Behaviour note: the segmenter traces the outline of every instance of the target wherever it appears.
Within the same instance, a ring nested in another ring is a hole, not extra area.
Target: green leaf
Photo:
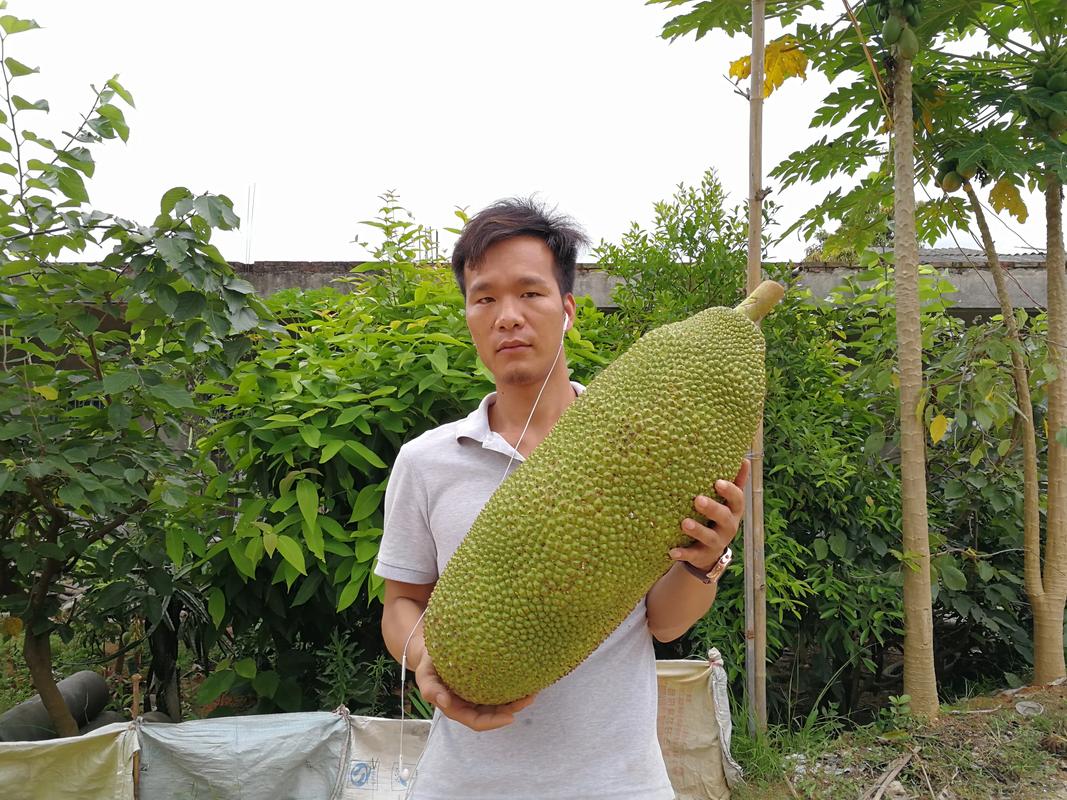
[[[828,555],[828,545],[824,539],[817,539],[813,541],[812,546],[816,559],[822,561],[826,559]]]
[[[108,407],[108,421],[111,428],[116,431],[123,431],[128,427],[132,417],[132,412],[129,406],[119,402],[112,402]]]
[[[967,582],[966,577],[962,571],[952,563],[943,562],[940,567],[941,576],[944,584],[948,589],[955,591],[964,591],[967,587]]]
[[[233,668],[237,675],[246,679],[251,679],[255,677],[257,672],[256,664],[254,659],[250,657],[246,657],[235,663]]]
[[[847,539],[841,531],[837,531],[829,536],[829,546],[831,551],[840,558],[845,558],[847,550]]]
[[[438,345],[433,352],[428,357],[431,364],[436,371],[442,374],[446,374],[448,369],[448,354],[446,348],[442,345]]]
[[[301,437],[310,448],[318,449],[321,439],[321,431],[313,425],[306,425],[301,427],[299,432]]]
[[[360,539],[356,542],[355,553],[358,562],[366,562],[372,560],[377,554],[379,550],[379,541],[376,539]]]
[[[226,606],[225,597],[222,590],[218,587],[214,587],[208,591],[208,611],[213,623],[217,629],[220,626],[225,614]]]
[[[215,700],[231,688],[236,680],[237,674],[232,669],[225,669],[213,673],[202,683],[196,695],[196,699],[199,704],[206,704]]]
[[[178,294],[178,304],[173,313],[175,320],[180,321],[184,321],[200,314],[204,311],[207,305],[206,299],[200,292],[194,291],[184,291]]]
[[[118,82],[116,74],[116,76],[108,80],[105,85],[111,89],[131,107],[135,107],[133,96]]]
[[[13,58],[9,57],[3,60],[10,73],[12,78],[15,78],[39,72],[39,68],[26,66]]]
[[[68,483],[58,489],[57,494],[62,502],[72,508],[79,508],[84,504],[85,500],[84,490],[77,483]]]
[[[126,390],[139,383],[140,379],[137,372],[133,370],[124,370],[113,372],[105,376],[102,382],[103,391],[108,394],[117,394]]]
[[[11,98],[14,108],[18,111],[36,110],[48,112],[50,110],[48,102],[43,99],[37,101],[31,102],[19,96],[15,95]]]
[[[326,444],[322,449],[319,463],[325,463],[334,457],[345,444],[345,440],[333,440],[326,443]]]
[[[157,238],[154,242],[157,251],[168,265],[176,268],[184,264],[188,254],[188,243],[183,239],[175,237],[167,237],[165,238]]]
[[[161,199],[160,204],[161,213],[168,217],[174,209],[178,202],[184,199],[191,198],[193,194],[185,187],[179,186],[171,189],[164,193]]]
[[[383,462],[379,456],[360,442],[354,440],[350,440],[346,442],[348,448],[371,464],[372,466],[385,469],[387,465]]]
[[[285,561],[303,575],[307,575],[303,551],[298,542],[292,538],[286,535],[278,535],[277,544],[277,548]]]
[[[338,599],[337,608],[338,612],[342,611],[351,605],[357,597],[362,583],[353,581],[348,583],[342,591]]]
[[[191,408],[195,406],[192,398],[188,391],[183,387],[176,386],[171,384],[162,383],[148,388],[151,394],[167,403],[174,408]]]
[[[308,526],[314,526],[317,520],[318,514],[319,499],[317,485],[311,481],[303,479],[297,482],[296,489],[296,493],[299,507],[304,520]]]
[[[265,670],[257,673],[252,681],[252,689],[261,697],[273,698],[279,684],[279,677],[278,673],[272,670]]]
[[[89,198],[82,177],[75,169],[68,167],[57,169],[58,187],[62,193],[70,199],[77,202],[82,203],[88,202]]]
[[[982,560],[978,562],[977,569],[980,579],[984,582],[988,582],[994,578],[995,574],[995,569],[986,561]]]
[[[36,29],[40,26],[33,20],[21,19],[12,15],[5,15],[0,18],[0,25],[6,33],[11,35],[29,30]]]
[[[185,541],[181,532],[177,530],[168,529],[165,534],[165,547],[167,555],[173,565],[181,566],[184,556]],[[218,624],[216,621],[216,628]]]
[[[358,494],[353,506],[353,512],[348,522],[356,522],[369,516],[379,507],[380,495],[380,488],[376,485],[369,485],[362,488]]]

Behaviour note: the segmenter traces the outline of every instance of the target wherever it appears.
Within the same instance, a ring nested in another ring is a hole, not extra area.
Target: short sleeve
[[[375,573],[382,578],[416,584],[434,583],[438,579],[437,550],[428,522],[427,492],[419,474],[417,458],[406,444],[399,451],[390,474],[384,501],[384,526]]]

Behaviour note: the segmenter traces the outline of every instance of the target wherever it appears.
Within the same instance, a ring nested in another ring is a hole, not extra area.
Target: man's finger
[[[735,483],[723,480],[718,480],[715,485],[715,489],[733,514],[741,514],[744,507],[744,492],[743,488]]]
[[[682,529],[684,533],[693,539],[709,547],[713,547],[719,542],[719,536],[716,531],[706,526],[702,525],[691,519],[688,518],[682,522]]]

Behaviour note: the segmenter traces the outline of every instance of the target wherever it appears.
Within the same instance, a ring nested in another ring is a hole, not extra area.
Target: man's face
[[[519,236],[497,243],[490,247],[476,269],[465,268],[467,323],[480,358],[495,377],[497,385],[520,385],[543,382],[547,376],[560,346],[564,311],[574,320],[575,308],[573,295],[562,296],[556,279],[553,256],[547,245],[537,237]]]

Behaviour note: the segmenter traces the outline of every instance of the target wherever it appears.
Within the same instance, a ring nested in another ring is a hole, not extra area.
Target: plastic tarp
[[[351,716],[351,739],[348,757],[339,792],[333,800],[405,800],[408,782],[403,777],[400,757],[401,725],[400,720]],[[403,766],[413,771],[424,748],[431,723],[426,719],[406,719],[403,724]]]
[[[134,800],[134,761],[138,746],[138,738],[132,722],[109,725],[80,736],[42,741],[1,743],[0,748],[0,797],[7,800]]]
[[[401,721],[351,715],[342,707],[333,712],[224,717],[173,724],[142,722],[113,724],[79,737],[39,742],[0,743],[0,799],[5,800],[134,800],[135,755],[140,747],[139,800],[354,800],[403,800],[407,788],[402,766],[414,772],[432,726],[428,720],[408,719],[403,723],[403,758],[401,762]],[[658,735],[677,800],[728,800],[730,785],[740,780],[741,770],[729,753],[731,726],[726,674],[718,650],[711,649],[708,660],[657,661],[659,700]]]
[[[190,800],[326,800],[333,797],[339,782],[341,764],[345,763],[349,742],[348,716],[329,712],[314,712],[216,718],[190,721],[178,724],[142,723],[139,728],[141,739],[140,800],[179,798]]]

